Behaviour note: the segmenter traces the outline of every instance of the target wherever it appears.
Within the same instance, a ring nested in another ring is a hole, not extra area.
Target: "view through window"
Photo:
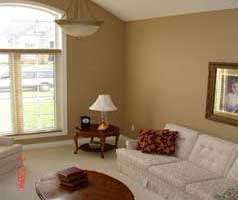
[[[62,66],[61,59],[61,33],[59,29],[55,24],[54,20],[60,16],[53,12],[41,8],[18,5],[0,5],[0,23],[1,27],[0,32],[0,134],[19,134],[26,133],[45,132],[57,130],[61,129],[58,114],[58,92],[57,81],[59,68]]]

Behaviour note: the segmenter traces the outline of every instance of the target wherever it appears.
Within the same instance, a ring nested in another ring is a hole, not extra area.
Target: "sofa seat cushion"
[[[14,144],[16,145],[8,146],[0,146],[0,159],[2,159],[13,154],[18,153],[16,152],[21,152],[22,150],[22,146],[18,144]]]
[[[150,167],[149,170],[151,176],[156,177],[164,181],[173,186],[178,187],[185,190],[185,186],[192,183],[201,181],[205,181],[211,179],[217,178],[220,176],[216,174],[205,169],[199,167],[187,161],[182,161],[180,162],[172,163],[164,165]]]
[[[162,155],[152,154],[146,154],[141,152],[137,150],[133,150],[125,149],[121,148],[123,149],[117,149],[117,157],[118,161],[125,162],[127,162],[136,166],[142,169],[148,169],[150,166],[157,165],[165,164],[173,162],[179,161],[179,159],[175,157]]]
[[[202,199],[210,200],[214,200],[218,199],[215,197],[218,195],[220,195],[226,191],[231,188],[238,188],[238,183],[230,180],[229,179],[221,178],[222,179],[211,180],[203,182],[190,184],[186,186],[186,191],[191,194],[195,195],[201,198]]]
[[[232,166],[229,170],[228,175],[227,173],[227,178],[233,181],[238,182],[238,178],[237,174],[238,170],[238,158],[236,158],[236,159]]]

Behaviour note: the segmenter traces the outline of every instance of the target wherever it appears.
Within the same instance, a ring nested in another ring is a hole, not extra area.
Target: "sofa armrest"
[[[10,137],[8,137],[0,136],[0,145],[5,146],[10,146],[14,144],[15,142],[14,138]]]
[[[137,146],[138,141],[136,140],[130,139],[126,141],[126,148],[128,149],[135,150]]]

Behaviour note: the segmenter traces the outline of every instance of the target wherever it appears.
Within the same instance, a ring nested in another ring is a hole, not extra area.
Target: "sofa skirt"
[[[189,194],[185,191],[185,188],[177,188],[169,184],[162,180],[150,177],[148,181],[147,188],[147,189],[161,195],[164,199],[169,200],[200,200],[200,198]]]

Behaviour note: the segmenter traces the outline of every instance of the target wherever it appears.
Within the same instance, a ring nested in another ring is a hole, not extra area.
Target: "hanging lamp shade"
[[[61,20],[56,20],[56,23],[61,27],[63,32],[68,35],[75,37],[81,38],[82,37],[86,37],[91,35],[97,32],[99,29],[102,23],[98,22],[90,21],[82,21],[76,20],[78,21],[67,20],[63,20],[63,19]]]
[[[63,16],[63,18],[55,21],[62,29],[63,32],[68,35],[79,38],[89,36],[97,32],[100,28],[103,23],[103,21],[98,21],[92,14],[89,8],[88,4],[88,0],[71,0],[71,2],[67,11],[68,14]],[[72,12],[73,16],[69,14]]]

